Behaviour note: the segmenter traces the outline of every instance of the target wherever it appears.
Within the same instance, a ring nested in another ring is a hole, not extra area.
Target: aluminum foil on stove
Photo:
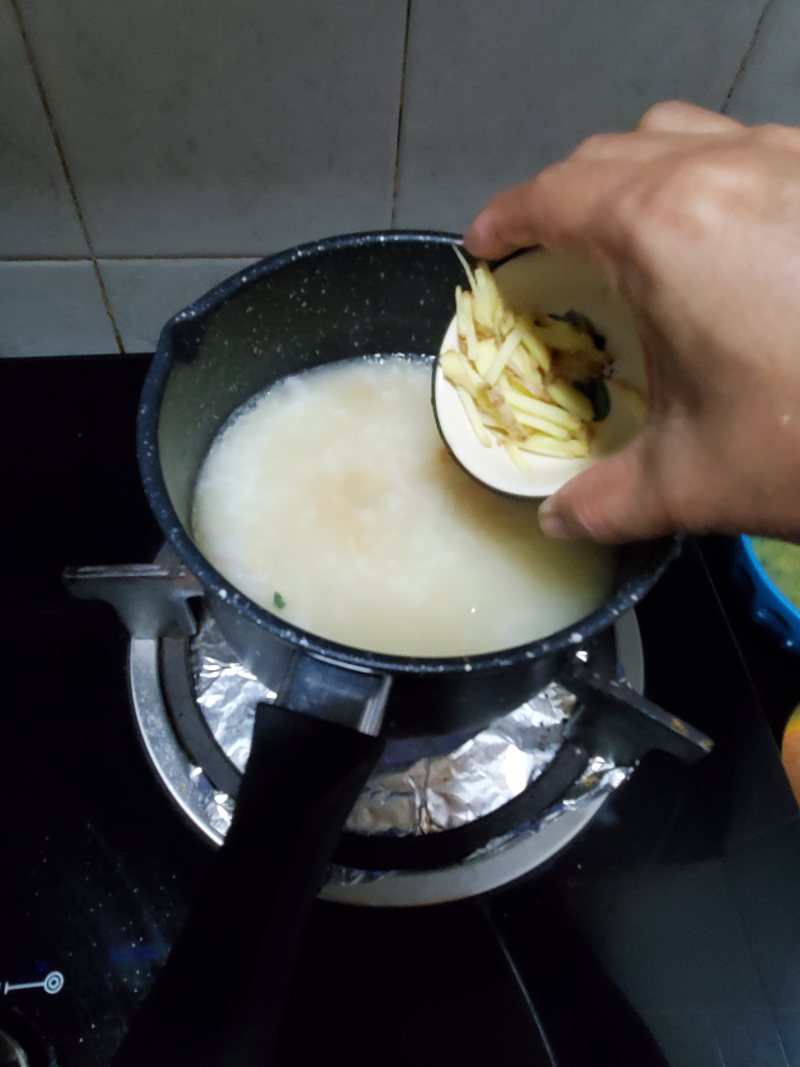
[[[571,693],[555,682],[526,703],[475,733],[432,738],[390,740],[382,761],[371,776],[346,823],[349,830],[366,834],[424,834],[440,832],[465,824],[496,809],[521,793],[550,764],[562,741],[564,728],[576,700]],[[210,616],[206,616],[192,643],[192,662],[197,702],[217,743],[241,772],[249,755],[256,704],[275,699],[275,694],[237,661]],[[629,776],[631,769],[617,766],[602,757],[595,757],[567,795],[539,821],[548,822],[617,788]],[[232,819],[233,800],[225,794],[216,792],[210,802],[209,822],[222,835]],[[502,847],[512,835],[535,832],[536,826],[520,826],[485,847]],[[365,873],[336,868],[342,881],[351,882],[366,877]]]

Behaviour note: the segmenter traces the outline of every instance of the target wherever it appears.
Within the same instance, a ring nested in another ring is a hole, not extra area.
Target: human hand
[[[729,118],[685,104],[666,102],[647,111],[635,132],[589,137],[568,159],[547,168],[529,182],[497,196],[474,221],[463,240],[475,256],[492,259],[535,244],[575,251],[593,260],[634,310],[648,368],[651,418],[632,444],[573,479],[539,510],[544,531],[558,537],[586,537],[605,542],[636,540],[679,530],[758,532],[800,540],[800,129],[776,126],[749,128]]]

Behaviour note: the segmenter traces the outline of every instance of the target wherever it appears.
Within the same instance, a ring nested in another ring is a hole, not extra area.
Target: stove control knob
[[[10,1035],[0,1030],[0,1067],[29,1067],[29,1060],[20,1046]]]

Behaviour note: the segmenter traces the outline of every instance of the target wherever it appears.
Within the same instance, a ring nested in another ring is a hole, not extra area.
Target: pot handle
[[[576,663],[560,675],[559,679],[576,697],[579,703],[565,730],[565,739],[582,745],[593,753],[610,756],[619,765],[633,765],[648,752],[655,750],[663,751],[687,763],[697,762],[713,750],[714,742],[700,730],[648,700],[625,682],[603,677],[584,665]]]
[[[283,1009],[308,914],[323,881],[325,871],[349,812],[383,750],[383,740],[347,726],[275,705],[260,704],[256,712],[252,747],[229,830],[205,889],[114,1060],[115,1067],[171,1067],[182,1062],[197,1067],[263,1067],[271,1062],[281,1023]],[[373,676],[376,691],[384,680]]]

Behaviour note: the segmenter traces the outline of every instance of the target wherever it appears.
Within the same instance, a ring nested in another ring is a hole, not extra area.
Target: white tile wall
[[[762,26],[726,109],[733,116],[751,124],[774,122],[800,124],[800,4],[795,0],[774,0],[767,7]]]
[[[43,356],[117,352],[117,346],[112,325],[104,307],[93,264],[85,260],[68,262],[0,262],[0,356]]]
[[[87,256],[87,250],[58,157],[35,81],[9,0],[0,0],[0,256]]]
[[[253,259],[195,259],[101,260],[100,265],[111,305],[126,352],[148,352],[154,349],[160,331],[167,319],[226,278],[249,265]]]
[[[461,230],[494,193],[523,180],[572,149],[583,138],[596,131],[631,128],[650,104],[666,97],[681,97],[712,108],[721,107],[754,31],[765,0],[649,0],[560,0],[556,2],[521,0],[423,0],[412,7],[400,164],[397,224]]]
[[[0,356],[115,351],[115,336],[108,305],[128,351],[149,350],[168,316],[253,257],[330,233],[392,225],[460,230],[494,192],[535,172],[594,130],[630,127],[649,104],[668,95],[686,98],[755,121],[800,121],[800,71],[796,59],[800,12],[795,0],[481,0],[210,0],[111,2],[104,0],[0,0]],[[396,137],[402,95],[403,121],[398,154]]]
[[[100,256],[172,255],[258,255],[331,233],[389,224],[405,19],[405,2],[365,0],[218,0],[106,2],[99,0],[19,0],[96,253]]]

